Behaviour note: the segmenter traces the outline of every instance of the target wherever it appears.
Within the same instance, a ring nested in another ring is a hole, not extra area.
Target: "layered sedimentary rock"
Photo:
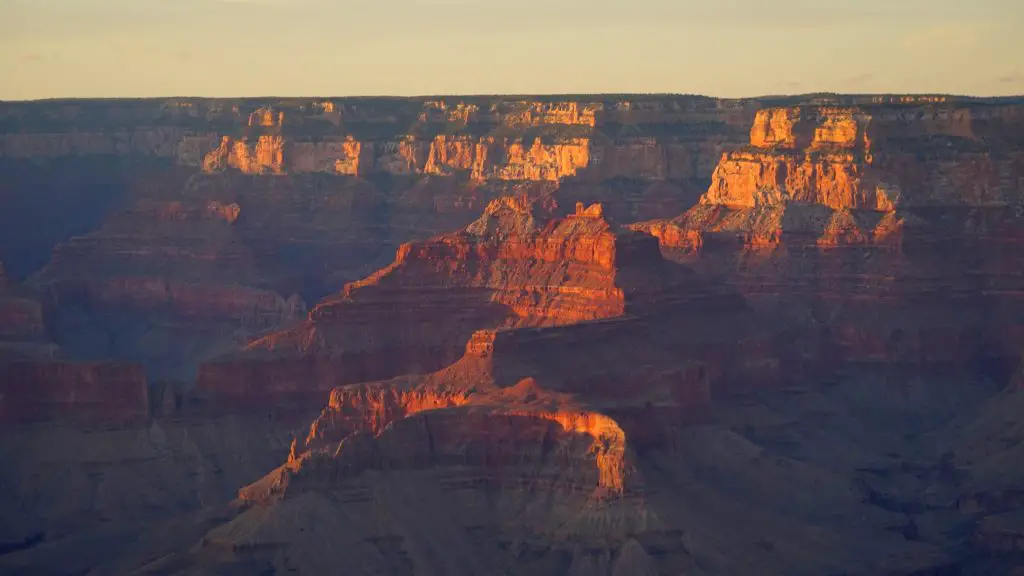
[[[68,358],[143,361],[151,385],[137,366],[41,361],[37,355],[1,356],[4,477],[0,478],[0,571],[70,573],[289,571],[324,573],[345,565],[355,573],[915,573],[970,572],[970,554],[1012,561],[1021,536],[1015,395],[992,396],[1024,344],[1020,323],[1021,104],[1012,99],[820,96],[736,102],[684,97],[498,98],[67,102],[0,104],[0,244],[15,287],[0,293],[0,350],[55,336]],[[225,499],[276,466],[274,472],[242,490],[236,509],[179,517]],[[324,407],[312,427],[305,411]],[[613,224],[654,219],[624,230]],[[292,426],[300,433],[287,456]]]
[[[805,107],[761,110],[751,131],[749,148],[723,155],[703,203],[746,208],[776,203],[783,199],[828,206],[834,209],[862,209],[887,212],[899,207],[951,206],[1006,206],[1019,196],[1020,152],[1010,133],[1022,123],[1020,109],[1014,106],[992,106],[957,109],[920,109]]]
[[[883,107],[845,107],[821,106],[762,110],[756,117],[747,149],[723,154],[710,188],[697,205],[676,219],[648,222],[635,226],[659,237],[667,254],[688,262],[707,277],[733,286],[794,330],[816,335],[802,345],[808,352],[851,360],[902,362],[1004,363],[1013,358],[1021,336],[1013,318],[1019,308],[1017,266],[1022,255],[1017,246],[1022,229],[1014,203],[1021,193],[1019,149],[1006,133],[1022,121],[1015,107],[981,107],[964,110],[933,109],[908,111]],[[980,176],[978,186],[965,182]]]
[[[114,357],[143,363],[152,377],[192,380],[196,363],[289,322],[304,302],[314,302],[386,263],[398,245],[466,226],[493,198],[507,194],[550,197],[566,179],[581,182],[558,203],[571,208],[576,201],[606,200],[608,212],[625,220],[671,213],[688,206],[709,177],[721,144],[734,141],[758,103],[681,97],[662,101],[484,98],[291,100],[287,101],[161,100],[105,103],[84,101],[0,105],[0,194],[6,208],[0,216],[0,254],[19,281],[26,279],[52,305],[54,336],[71,358],[93,361]],[[651,189],[628,197],[617,192],[620,185]]]
[[[912,542],[897,533],[902,517],[866,504],[853,488],[814,455],[796,462],[768,442],[762,447],[723,428],[696,425],[711,420],[711,386],[703,365],[682,359],[652,326],[627,317],[561,326],[483,331],[474,335],[458,363],[432,374],[337,388],[307,434],[294,443],[287,463],[241,491],[239,515],[205,534],[199,545],[165,560],[167,566],[220,569],[262,561],[311,573],[335,561],[331,551],[340,548],[368,574],[389,568],[399,555],[406,570],[457,573],[510,570],[563,573],[572,565],[582,572],[615,570],[650,574],[700,566],[712,573],[741,573],[756,567],[784,572],[821,572],[834,567],[867,572],[883,569],[903,573],[942,567],[949,561],[934,542]],[[750,434],[773,434],[780,422],[756,402],[740,420]],[[331,546],[314,545],[304,536],[314,525],[331,527]],[[289,551],[289,560],[265,558],[256,551],[269,546]],[[215,557],[207,552],[227,545],[238,551],[232,558]],[[502,551],[523,539],[530,554]],[[806,403],[819,409],[829,404],[825,398],[811,398]]]
[[[369,182],[342,176],[251,176],[228,173],[187,176],[180,184],[156,187],[135,184],[130,192],[139,196],[106,219],[99,229],[58,244],[48,264],[28,281],[53,304],[56,339],[76,358],[99,360],[113,356],[143,362],[153,377],[192,380],[196,362],[233,348],[262,333],[287,324],[306,312],[304,302],[313,302],[387,262],[397,244],[412,237],[428,237],[443,230],[464,226],[493,197],[508,190],[503,184],[466,187],[453,179],[435,178],[412,183],[412,189],[387,194]],[[551,192],[548,187],[514,188],[534,198]],[[171,350],[167,342],[190,340],[196,344]]]
[[[203,171],[211,172],[228,168],[233,168],[247,174],[278,173],[283,172],[283,142],[280,136],[271,136],[265,135],[259,137],[253,145],[244,140],[234,142],[228,137],[224,137],[219,147],[205,156],[203,160]]]
[[[701,347],[720,372],[730,351],[738,351],[756,338],[742,302],[734,297],[710,294],[687,269],[664,261],[658,251],[657,242],[652,236],[619,230],[603,217],[601,205],[579,206],[566,218],[549,220],[535,213],[531,200],[511,197],[492,201],[482,217],[462,231],[425,242],[402,245],[393,264],[361,281],[349,284],[342,293],[316,305],[303,325],[256,340],[239,358],[227,358],[205,364],[200,371],[198,387],[224,402],[267,402],[264,396],[313,394],[320,396],[337,384],[436,370],[457,359],[473,332],[483,329],[556,326],[610,318],[658,316],[660,329],[635,321],[626,329],[665,332],[663,345]],[[713,329],[695,324],[687,315],[700,309],[724,311],[723,322],[746,332],[746,337],[726,343]],[[753,362],[772,357],[766,334],[760,351],[752,347]],[[669,323],[677,321],[692,327],[670,335]]]
[[[409,419],[438,417],[464,429],[451,432],[450,446],[440,446],[441,437],[415,461],[384,463],[373,460],[337,464],[357,476],[370,468],[431,465],[431,458],[440,458],[437,464],[494,467],[542,464],[555,434],[590,436],[585,461],[572,464],[589,469],[572,489],[620,494],[626,489],[628,471],[627,442],[642,448],[662,447],[672,433],[688,423],[705,421],[710,417],[711,394],[708,369],[698,361],[679,359],[670,344],[653,339],[648,321],[622,318],[553,327],[477,331],[467,343],[464,355],[454,364],[434,374],[407,377],[380,383],[349,385],[332,390],[327,408],[313,424],[306,438],[295,443],[288,464],[276,473],[271,485],[261,484],[242,494],[248,500],[281,496],[293,473],[301,472],[305,460],[343,455],[345,442],[358,443],[360,435],[379,438],[392,432],[389,427],[418,425],[398,422]],[[524,453],[511,453],[507,462],[502,460],[502,440],[471,424],[492,418],[508,420],[509,442],[519,442]],[[479,461],[458,462],[455,458],[461,442],[477,442]],[[418,434],[392,441],[390,449],[402,454],[422,439]],[[632,363],[623,362],[626,345],[635,346]],[[534,433],[539,424],[541,431],[557,424],[561,432],[551,431],[539,437]]]
[[[171,199],[158,196],[141,201],[107,221],[103,228],[90,234],[73,238],[57,247],[49,264],[30,280],[55,312],[54,335],[76,359],[102,359],[114,356],[145,363],[157,375],[188,379],[198,359],[238,345],[246,339],[294,320],[306,311],[300,296],[291,294],[280,295],[245,239],[239,223],[248,216],[237,203],[218,195],[199,192]],[[191,344],[176,349],[179,337],[191,340]]]
[[[0,112],[0,157],[6,161],[105,158],[168,161],[185,168],[215,173],[230,171],[256,175],[319,173],[374,178],[384,176],[459,176],[482,182],[525,181],[554,182],[573,177],[596,183],[606,179],[673,179],[686,185],[705,186],[722,145],[737,142],[759,103],[752,101],[725,101],[694,97],[646,99],[597,99],[590,101],[517,100],[490,98],[380,100],[350,99],[258,103],[192,100],[142,101],[110,107],[88,104],[5,106]],[[682,202],[693,200],[685,193]]]
[[[108,364],[85,365],[54,362],[14,362],[0,368],[0,422],[8,424],[42,421],[56,421],[86,423],[130,423],[145,419],[150,415],[146,379],[141,367],[136,365]]]
[[[330,488],[345,477],[357,477],[371,470],[412,470],[436,466],[480,468],[480,481],[519,483],[520,490],[532,483],[561,482],[561,490],[590,492],[594,496],[621,494],[625,489],[630,466],[625,433],[611,417],[574,405],[570,397],[544,391],[530,378],[501,390],[486,381],[473,382],[474,391],[458,390],[458,384],[435,376],[416,382],[391,382],[332,392],[330,403],[312,427],[307,438],[294,446],[287,463],[264,479],[241,491],[243,501],[266,503],[313,488]],[[559,478],[556,470],[527,472],[516,468],[542,467],[550,452],[558,453],[575,476]]]
[[[749,208],[789,201],[827,206],[834,209],[864,209],[884,211],[893,209],[899,198],[894,186],[887,184],[873,168],[873,144],[868,131],[871,116],[857,109],[829,108],[762,109],[757,115],[750,137],[752,150],[731,152],[724,155],[716,168],[711,188],[702,200],[703,204]]]
[[[224,180],[245,187],[244,173],[252,176],[251,202],[279,201],[265,196],[283,193],[292,205],[273,207],[309,236],[320,224],[308,212],[349,198],[333,199],[331,190],[361,188],[365,198],[347,207],[335,204],[338,217],[377,226],[373,232],[359,230],[359,237],[387,243],[386,252],[404,242],[466,225],[492,198],[523,182],[538,182],[538,187],[555,188],[562,179],[581,178],[594,183],[611,178],[672,178],[678,183],[663,189],[676,197],[608,204],[617,217],[647,214],[668,202],[674,207],[692,202],[691,186],[705,186],[721,144],[735,141],[758,103],[695,98],[636,100],[598,98],[592,102],[490,98],[289,100],[281,101],[172,100],[3,104],[0,109],[0,193],[7,209],[0,217],[1,258],[20,280],[44,266],[54,245],[96,230],[140,202],[171,201],[193,195],[196,172],[212,173],[206,180]],[[340,281],[322,274],[298,292],[308,299],[316,299],[379,265],[373,255],[344,264]],[[250,214],[254,210],[234,194],[194,198],[201,202],[237,203]],[[596,195],[584,192],[568,201],[595,201]],[[342,181],[346,176],[364,179],[360,184]],[[168,249],[177,239],[167,238]]]

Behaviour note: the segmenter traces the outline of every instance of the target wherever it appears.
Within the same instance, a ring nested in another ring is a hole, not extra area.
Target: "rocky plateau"
[[[1019,574],[1024,568],[1024,469],[1021,465],[1024,320],[1024,100],[931,96],[804,96],[727,101],[696,96],[494,97],[0,102],[0,313],[0,572],[16,574],[275,574],[279,573],[644,575],[833,574]]]

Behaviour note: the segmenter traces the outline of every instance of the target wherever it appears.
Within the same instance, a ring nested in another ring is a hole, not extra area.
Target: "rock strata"
[[[819,95],[735,101],[692,96],[373,98],[0,103],[0,249],[10,277],[0,276],[0,519],[0,573],[332,573],[342,566],[354,574],[911,574],[1007,572],[1018,560],[1021,543],[1020,405],[1021,293],[1022,110],[1021,99]]]
[[[783,325],[812,336],[802,345],[808,354],[851,360],[909,363],[1002,364],[1013,358],[1021,336],[1005,314],[1020,307],[1018,279],[1005,273],[1022,257],[1015,245],[1021,227],[1011,200],[1021,195],[1018,178],[1004,176],[1021,173],[1015,149],[1006,142],[1003,131],[1021,121],[1012,108],[930,111],[919,116],[883,107],[802,107],[761,110],[754,121],[748,148],[723,154],[709,189],[696,206],[674,219],[645,222],[633,227],[658,236],[666,254],[687,263],[713,282],[732,285]],[[969,179],[979,161],[1003,176],[988,180],[983,193],[959,181]],[[971,151],[957,152],[955,164],[949,160],[959,146]],[[943,183],[927,175],[943,173]]]
[[[626,316],[645,317],[658,315],[666,332],[668,321],[695,322],[685,316],[700,309],[725,311],[724,323],[750,328],[752,320],[738,298],[709,294],[690,271],[662,259],[654,237],[620,229],[604,218],[601,205],[577,205],[575,212],[564,218],[548,219],[536,214],[530,200],[512,197],[494,200],[481,218],[460,232],[401,246],[393,263],[314,307],[306,321],[291,329],[271,334],[250,344],[244,353],[202,365],[197,388],[228,402],[258,401],[266,395],[312,393],[323,397],[335,385],[437,370],[456,360],[475,330],[558,326]],[[716,346],[715,367],[724,367],[728,349],[745,345],[746,339],[725,342],[714,331],[696,327],[692,334],[665,334],[666,341],[689,346]]]
[[[74,422],[81,424],[132,424],[149,418],[149,405],[146,379],[140,366],[116,364],[76,364],[37,361],[33,362],[14,362],[0,368],[0,423],[7,425],[44,421]]]

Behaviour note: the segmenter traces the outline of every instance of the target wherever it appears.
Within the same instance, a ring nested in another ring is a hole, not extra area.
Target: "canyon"
[[[585,96],[0,102],[0,396],[0,570],[18,573],[151,574],[322,572],[421,574],[1011,574],[1023,567],[1020,366],[1024,342],[1024,100],[929,96],[800,96],[730,101],[696,96]]]

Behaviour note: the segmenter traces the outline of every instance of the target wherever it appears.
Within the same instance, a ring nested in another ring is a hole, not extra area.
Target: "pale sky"
[[[1024,0],[223,0],[0,0],[0,98],[191,96],[300,96],[671,92],[730,97],[813,92],[911,92],[992,95],[1024,94]]]

